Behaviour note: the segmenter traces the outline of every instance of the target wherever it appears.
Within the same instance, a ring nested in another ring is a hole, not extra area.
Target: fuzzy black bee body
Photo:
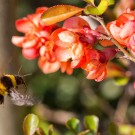
[[[20,85],[24,85],[26,91],[27,89],[27,88],[24,80],[22,76],[16,75],[4,74],[6,75],[1,76],[0,79],[0,104],[4,103],[4,97],[7,95],[9,95],[14,104],[19,105],[33,105],[32,101],[33,103],[33,101],[31,97],[31,96],[26,95],[22,95],[22,94],[18,92],[18,86]]]

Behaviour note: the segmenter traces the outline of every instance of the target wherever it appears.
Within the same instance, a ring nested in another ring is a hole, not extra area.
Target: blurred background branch
[[[6,0],[0,0],[0,73],[1,75],[6,72],[9,71],[8,73],[9,73],[13,74],[16,68],[17,69],[16,64],[17,66],[17,61],[12,61],[15,53],[15,46],[14,48],[11,44],[11,38],[13,34],[14,29],[15,13],[14,11],[15,7],[15,0],[10,0],[4,1]],[[19,115],[15,115],[17,114],[17,109],[13,107],[10,100],[7,101],[7,97],[6,100],[5,104],[0,106],[0,134],[3,135],[15,135],[19,134],[19,130],[17,129],[22,129],[18,126],[17,126],[19,121],[17,121]]]

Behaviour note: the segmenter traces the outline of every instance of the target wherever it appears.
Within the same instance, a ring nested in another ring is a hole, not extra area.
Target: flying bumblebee
[[[9,96],[11,97],[11,101],[12,100],[14,104],[21,106],[22,105],[29,105],[29,106],[33,105],[33,101],[34,102],[31,96],[29,95],[25,95],[21,94],[18,90],[19,90],[18,86],[20,85],[24,85],[26,91],[27,89],[27,87],[23,78],[23,76],[18,75],[4,74],[6,75],[2,75],[0,78],[0,104],[3,104],[4,102],[4,97],[8,95]]]

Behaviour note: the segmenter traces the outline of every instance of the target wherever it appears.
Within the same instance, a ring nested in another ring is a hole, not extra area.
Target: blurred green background
[[[113,120],[117,122],[126,122],[131,124],[135,124],[135,120],[134,113],[135,115],[134,96],[134,92],[133,87],[131,82],[124,86],[117,85],[114,79],[106,79],[102,82],[98,83],[92,80],[88,80],[85,78],[85,74],[82,70],[76,69],[71,76],[63,74],[59,71],[55,73],[44,75],[39,69],[37,65],[37,60],[27,60],[23,57],[21,53],[21,49],[16,47],[12,45],[10,40],[13,35],[19,35],[15,28],[15,20],[19,18],[23,17],[34,12],[36,8],[42,6],[46,6],[50,7],[59,4],[68,4],[75,5],[80,7],[84,7],[86,5],[84,1],[80,0],[6,0],[7,4],[0,5],[5,9],[1,9],[0,12],[1,17],[4,15],[7,19],[5,22],[9,24],[5,24],[4,28],[7,32],[3,38],[7,37],[3,42],[1,38],[1,50],[2,54],[1,59],[1,66],[4,70],[12,74],[17,74],[20,66],[22,66],[21,74],[33,73],[31,75],[24,78],[28,87],[32,92],[37,101],[37,105],[33,107],[18,107],[11,104],[11,108],[9,106],[7,107],[13,110],[8,114],[4,116],[4,120],[8,119],[7,115],[14,118],[12,121],[16,121],[17,125],[13,122],[15,125],[15,132],[12,134],[10,131],[10,135],[19,135],[23,135],[22,128],[22,121],[26,114],[30,113],[34,113],[38,115],[40,119],[44,121],[42,124],[46,126],[46,124],[51,123],[56,127],[58,133],[63,135],[70,134],[65,127],[65,122],[70,118],[74,116],[82,120],[85,115],[93,114],[98,116],[100,120],[99,130],[104,134],[106,130],[106,126]],[[106,21],[110,20],[116,16],[112,17],[111,11],[114,7],[113,5],[106,13],[104,17],[108,19]],[[9,135],[6,131],[7,131],[8,126],[5,125],[3,129],[5,133],[2,135]],[[6,70],[5,69],[3,65],[6,65]],[[1,29],[4,26],[0,25]],[[4,18],[0,18],[2,21]],[[5,108],[7,108],[6,105],[5,103]],[[0,34],[2,34],[2,29]],[[1,107],[0,109],[5,109]],[[134,64],[131,66],[134,67]],[[1,113],[1,117],[3,117]]]

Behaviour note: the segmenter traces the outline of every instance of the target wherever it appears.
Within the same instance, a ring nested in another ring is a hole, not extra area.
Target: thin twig
[[[114,115],[114,121],[120,123],[124,123],[126,119],[126,115],[128,107],[131,101],[134,97],[135,93],[132,85],[131,83],[130,85],[128,85],[124,91],[124,92],[117,105],[117,108]]]

